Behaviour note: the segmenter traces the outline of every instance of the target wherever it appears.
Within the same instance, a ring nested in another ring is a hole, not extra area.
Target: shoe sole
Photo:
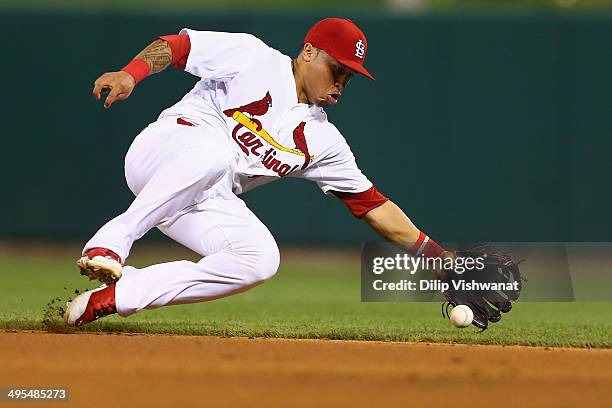
[[[77,266],[79,267],[81,275],[87,276],[91,280],[97,280],[106,284],[111,284],[116,282],[122,277],[123,268],[120,263],[112,259],[101,256],[96,256],[90,259],[86,256],[82,256],[77,262]]]
[[[76,321],[85,313],[89,300],[91,296],[94,291],[103,289],[104,287],[85,292],[79,295],[73,300],[66,303],[66,310],[63,316],[64,320],[68,325],[77,327],[81,325],[76,325]]]

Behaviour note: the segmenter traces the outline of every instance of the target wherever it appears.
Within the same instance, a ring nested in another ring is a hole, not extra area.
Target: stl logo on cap
[[[309,30],[304,39],[304,44],[308,43],[317,48],[321,49],[334,58],[341,64],[371,79],[375,79],[364,66],[368,45],[365,34],[359,29],[355,23],[348,19],[338,18],[326,18],[318,22]]]
[[[355,56],[357,56],[359,58],[363,58],[363,57],[365,53],[365,46],[362,40],[360,39],[359,39],[356,44],[355,47]]]

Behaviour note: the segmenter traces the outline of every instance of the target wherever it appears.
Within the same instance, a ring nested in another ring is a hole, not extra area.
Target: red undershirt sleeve
[[[166,41],[169,45],[171,49],[172,53],[172,65],[177,68],[185,69],[187,60],[191,49],[191,44],[189,35],[168,35],[157,37]]]
[[[363,192],[357,193],[353,193],[334,191],[331,192],[346,205],[354,216],[360,218],[369,211],[378,207],[388,201],[388,198],[382,194],[373,186],[371,188]]]

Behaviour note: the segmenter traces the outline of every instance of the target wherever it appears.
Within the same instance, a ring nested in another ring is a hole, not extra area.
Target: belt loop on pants
[[[177,118],[177,124],[188,126],[193,126],[195,125],[181,118]]]

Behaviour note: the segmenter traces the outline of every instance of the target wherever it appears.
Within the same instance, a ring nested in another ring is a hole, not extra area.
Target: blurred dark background
[[[327,110],[329,118],[347,138],[362,169],[381,191],[400,205],[416,224],[438,240],[557,241],[612,241],[612,226],[607,212],[612,206],[612,194],[609,189],[612,112],[612,15],[607,1],[459,1],[441,0],[343,1],[254,2],[188,1],[64,1],[4,1],[0,3],[0,30],[4,35],[2,125],[2,210],[0,239],[87,240],[103,223],[127,207],[132,198],[123,178],[123,158],[133,138],[166,107],[180,99],[198,79],[172,68],[141,83],[129,100],[106,110],[90,96],[95,78],[106,71],[119,69],[156,36],[178,32],[182,28],[254,33],[269,45],[291,56],[295,55],[308,28],[320,18],[336,15],[353,19],[366,33],[370,47],[366,64],[378,81],[355,78],[338,106]],[[323,195],[314,184],[296,180],[280,180],[242,196],[282,244],[351,244],[376,238],[364,223],[353,218],[338,200]]]

